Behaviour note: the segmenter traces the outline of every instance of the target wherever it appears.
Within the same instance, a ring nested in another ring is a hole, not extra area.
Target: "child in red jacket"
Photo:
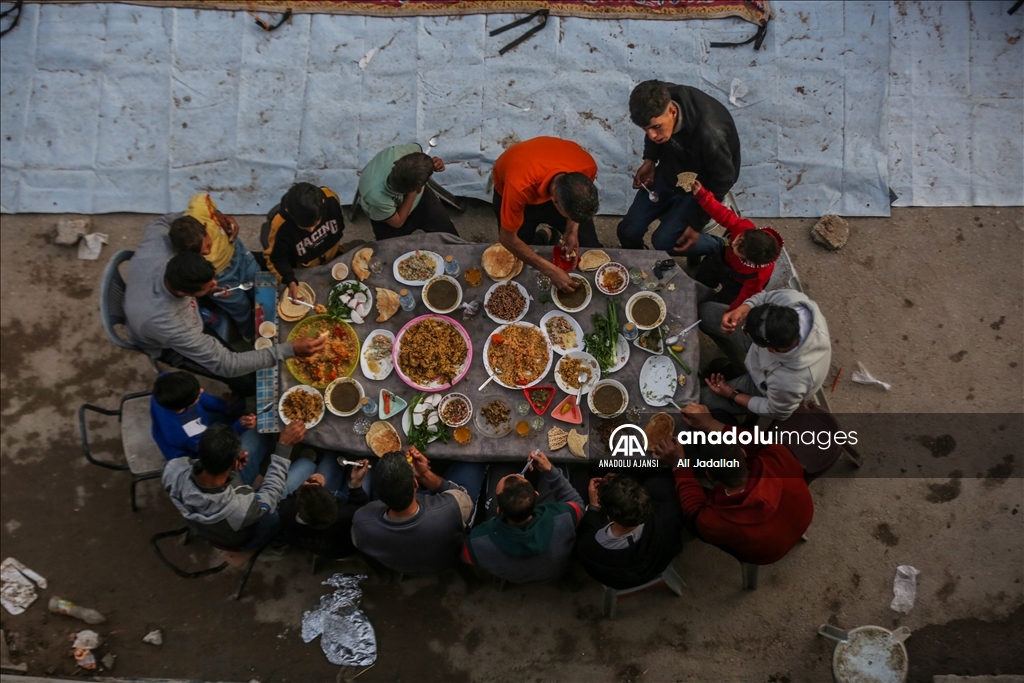
[[[721,289],[710,300],[729,305],[728,311],[732,311],[750,297],[764,289],[772,275],[775,262],[783,246],[783,238],[772,228],[758,228],[750,221],[739,217],[716,200],[713,194],[695,180],[692,189],[696,199],[707,214],[727,230],[729,241],[720,238],[722,245],[719,251],[704,258],[697,271],[695,280],[714,290],[721,284]]]

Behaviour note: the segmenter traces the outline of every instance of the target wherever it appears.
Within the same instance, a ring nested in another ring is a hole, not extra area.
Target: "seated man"
[[[332,190],[301,182],[292,186],[281,199],[279,211],[271,220],[267,247],[263,254],[268,268],[289,290],[289,296],[294,299],[298,297],[296,269],[326,264],[338,255],[345,225],[339,198]]]
[[[254,550],[262,547],[273,539],[278,529],[277,505],[283,496],[292,446],[300,442],[305,434],[305,425],[294,420],[282,430],[279,440],[261,484],[254,489],[253,484],[260,470],[261,462],[242,450],[238,436],[227,425],[215,425],[207,429],[200,438],[198,460],[179,458],[169,461],[162,474],[162,483],[175,506],[196,532],[217,545],[240,550]]]
[[[340,559],[356,551],[352,541],[352,523],[355,512],[369,501],[368,497],[362,486],[364,477],[369,470],[368,460],[362,459],[360,467],[351,467],[345,501],[329,489],[327,480],[323,474],[315,473],[294,493],[283,500],[279,510],[281,528],[280,537],[291,545],[328,559]],[[324,463],[331,462],[340,471],[341,467],[333,456],[325,455]]]
[[[781,445],[707,445],[699,446],[699,459],[704,460],[736,461],[737,466],[708,468],[703,471],[714,487],[708,490],[696,479],[693,467],[675,467],[676,487],[686,526],[704,542],[716,545],[742,562],[761,565],[774,563],[786,555],[808,529],[813,517],[813,502],[800,464],[789,449]],[[703,407],[691,403],[682,414],[690,425],[723,430],[723,424],[697,412]],[[684,447],[670,439],[655,447],[656,455],[674,464],[684,457]]]
[[[238,225],[236,221],[220,212],[208,194],[202,193],[193,196],[184,214],[171,222],[169,233],[170,241],[176,252],[188,251],[202,255],[214,266],[219,287],[229,289],[247,281],[253,281],[259,269],[254,257],[238,236]],[[248,292],[235,290],[220,296],[215,293],[213,303],[230,317],[244,338],[251,340],[255,337],[252,296]]]
[[[701,389],[701,402],[713,412],[766,416],[778,420],[785,420],[805,401],[814,396],[825,380],[830,367],[831,345],[827,324],[817,305],[800,292],[785,289],[758,293],[737,308],[725,314],[716,330],[715,321],[701,321],[701,328],[733,359],[746,354],[744,363],[748,373],[727,382],[721,373],[712,374]]]
[[[498,481],[496,492],[499,516],[482,523],[473,529],[462,550],[462,560],[468,564],[476,565],[498,577],[514,583],[545,581],[562,575],[571,561],[576,535],[575,531],[582,515],[583,501],[564,475],[552,465],[544,453],[536,450],[530,454],[530,468],[539,472],[549,486],[552,502],[543,502],[531,483],[519,474],[509,474]]]
[[[670,256],[687,255],[697,256],[713,253],[719,244],[709,235],[700,237],[709,217],[692,195],[677,186],[677,174],[684,172],[696,173],[716,199],[722,201],[737,179],[740,171],[740,140],[731,114],[719,101],[695,88],[653,80],[638,84],[629,97],[630,120],[645,131],[643,162],[634,177],[633,187],[638,193],[616,231],[623,249],[643,249],[645,236],[652,221],[661,220],[651,239],[653,249],[667,251]],[[652,201],[643,185],[657,193],[657,201]]]
[[[578,530],[576,556],[588,574],[603,585],[618,590],[628,589],[652,581],[661,575],[682,548],[678,503],[670,481],[666,477],[652,476],[642,486],[629,476],[611,473],[602,478],[591,479],[588,494],[590,502]]]
[[[153,358],[169,365],[225,381],[238,396],[255,392],[255,377],[243,378],[261,368],[270,368],[285,358],[311,356],[323,348],[325,339],[302,338],[265,349],[234,353],[214,336],[204,333],[204,325],[195,299],[213,291],[217,285],[213,266],[201,256],[188,252],[176,255],[168,261],[153,254],[141,256],[137,253],[129,262],[124,305],[129,339]]]
[[[481,488],[486,467],[479,463],[455,463],[447,474],[452,479],[444,479],[431,471],[429,461],[414,447],[410,447],[405,456],[400,452],[387,453],[374,467],[374,492],[379,498],[356,511],[353,519],[352,536],[354,546],[392,570],[405,574],[426,574],[444,571],[454,566],[475,506],[475,498]],[[470,484],[469,489],[456,483],[460,479]],[[416,492],[419,486],[424,487],[429,494]]]
[[[526,264],[546,274],[561,291],[572,291],[577,285],[563,270],[529,248],[528,244],[553,244],[555,236],[549,232],[537,240],[538,226],[545,224],[560,234],[562,248],[567,254],[578,255],[579,247],[600,247],[593,220],[599,205],[598,194],[593,182],[597,174],[596,162],[582,147],[573,142],[552,137],[538,137],[515,144],[500,155],[493,168],[494,191],[492,205],[499,222],[499,242]]]
[[[409,235],[418,230],[426,232],[442,232],[458,235],[454,225],[436,194],[426,184],[434,172],[444,172],[444,162],[438,157],[431,157],[423,153],[420,146],[416,143],[389,147],[378,153],[361,172],[358,185],[360,206],[370,219],[375,240]]]

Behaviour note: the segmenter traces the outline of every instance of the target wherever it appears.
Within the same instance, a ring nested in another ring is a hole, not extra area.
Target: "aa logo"
[[[648,445],[648,439],[646,434],[638,425],[628,424],[623,424],[612,431],[609,442],[612,447],[611,456],[637,457],[645,458]]]

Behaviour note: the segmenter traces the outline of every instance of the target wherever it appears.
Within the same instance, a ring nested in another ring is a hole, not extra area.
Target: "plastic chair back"
[[[100,314],[104,329],[112,343],[122,348],[142,352],[141,348],[133,344],[119,334],[115,326],[127,324],[124,307],[126,285],[119,271],[120,264],[130,259],[135,252],[131,250],[119,250],[109,260],[102,276],[100,292]]]

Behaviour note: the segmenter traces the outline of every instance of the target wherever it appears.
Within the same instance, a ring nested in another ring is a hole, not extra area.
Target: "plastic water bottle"
[[[68,600],[54,596],[50,599],[48,607],[51,612],[74,617],[80,619],[89,624],[98,624],[106,621],[105,617],[96,610],[76,605]]]
[[[368,416],[373,416],[377,415],[377,404],[371,397],[364,397],[360,400],[362,412]]]
[[[639,332],[635,325],[628,322],[623,326],[622,335],[627,341],[633,341],[639,336]]]
[[[400,304],[403,310],[407,312],[412,311],[416,305],[416,301],[415,299],[408,290],[403,288],[399,291],[400,297]]]
[[[461,272],[461,268],[459,262],[451,255],[447,255],[445,259],[444,273],[453,278],[458,276]]]

